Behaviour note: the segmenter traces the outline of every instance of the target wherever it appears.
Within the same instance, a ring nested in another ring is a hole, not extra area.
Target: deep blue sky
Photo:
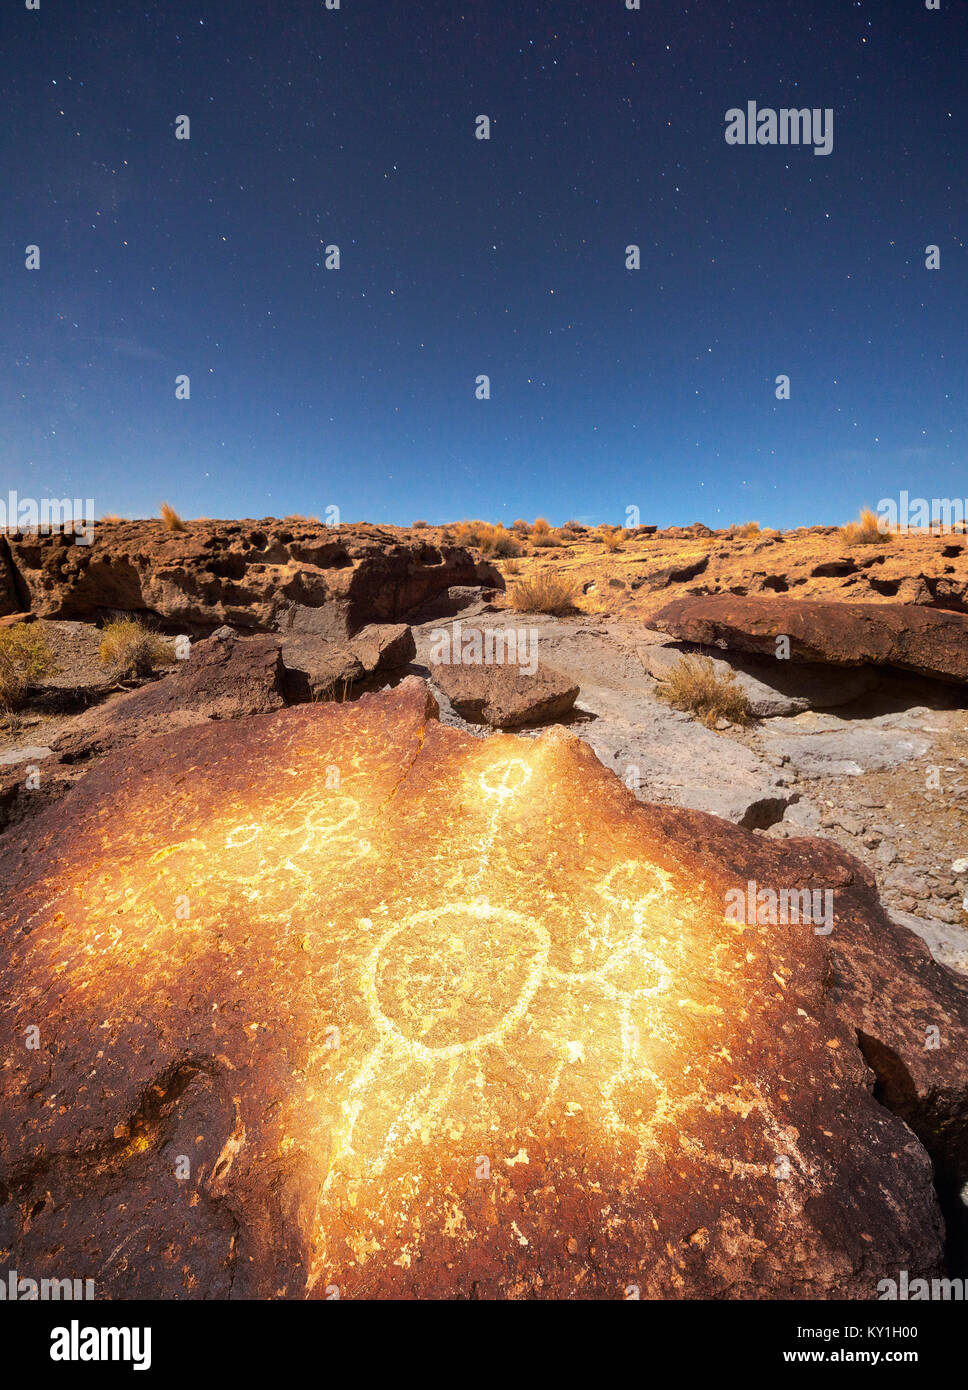
[[[43,0],[38,13],[10,1],[2,9],[2,257],[0,261],[0,488],[31,496],[93,496],[97,510],[151,516],[164,498],[188,516],[319,514],[335,503],[346,520],[550,517],[621,522],[630,503],[646,522],[802,524],[843,520],[885,495],[968,496],[966,193],[966,2],[946,0],[937,14],[917,0],[662,0],[629,14],[621,0],[464,3],[460,0],[345,0],[332,12],[319,0],[134,3],[130,0]],[[727,146],[724,113],[746,104],[834,108],[834,149]],[[175,401],[175,375],[191,375],[191,401]],[[324,270],[323,247],[340,245],[342,269]],[[492,117],[491,141],[473,138],[478,113]],[[774,378],[789,373],[793,399],[776,401]],[[941,271],[924,269],[926,244],[941,246]],[[642,246],[642,270],[626,271],[624,248]],[[477,374],[491,375],[492,400],[474,399]],[[41,270],[23,268],[27,243],[41,246]],[[174,119],[191,116],[191,140],[175,140]]]

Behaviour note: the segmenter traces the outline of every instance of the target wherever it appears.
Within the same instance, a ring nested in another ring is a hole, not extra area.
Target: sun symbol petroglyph
[[[195,980],[213,982],[217,1015],[225,985],[271,967],[286,982],[277,999],[304,1031],[293,1040],[293,1092],[283,1106],[286,1122],[318,1171],[311,1264],[316,1278],[337,1261],[335,1228],[362,1264],[376,1250],[372,1213],[440,1153],[487,1152],[505,1136],[518,1168],[549,1142],[613,1146],[634,1182],[673,1145],[690,1160],[754,1182],[768,1173],[769,1153],[757,1151],[732,1160],[707,1151],[690,1117],[702,1110],[741,1127],[751,1115],[797,1168],[797,1137],[773,1119],[766,1096],[752,1084],[741,1093],[703,1083],[702,1055],[720,1041],[728,1019],[705,978],[733,953],[734,926],[709,917],[708,889],[640,856],[580,853],[585,827],[572,848],[554,821],[555,747],[501,739],[471,753],[447,786],[456,825],[431,821],[417,865],[424,882],[393,862],[400,843],[385,832],[385,809],[397,786],[347,774],[357,755],[347,748],[340,787],[326,786],[324,766],[253,796],[214,801],[207,815],[165,837],[163,811],[152,808],[147,828],[133,824],[115,855],[77,877],[70,890],[91,926],[83,948],[54,968],[68,969],[73,997],[137,959],[145,988],[162,988],[173,970],[187,968]],[[263,1027],[258,992],[248,994],[246,1031],[257,1039]],[[190,902],[190,916],[176,924],[171,906],[180,891]],[[696,953],[696,923],[708,922],[702,956]],[[400,822],[410,834],[408,816],[426,814],[418,798]],[[447,1221],[462,1231],[459,1203]]]
[[[820,964],[813,935],[792,944],[723,913],[731,872],[698,843],[694,825],[637,802],[567,732],[476,740],[428,720],[423,686],[344,710],[292,712],[254,724],[244,748],[200,730],[189,757],[173,743],[166,763],[154,752],[107,797],[96,770],[73,793],[80,814],[21,890],[3,971],[22,995],[18,1025],[45,1011],[58,1087],[43,1106],[33,1102],[41,1056],[11,1047],[3,1081],[18,1134],[107,1138],[129,1133],[142,1096],[161,1095],[186,1058],[203,1073],[172,1101],[171,1122],[207,1137],[221,1174],[207,1194],[252,1214],[251,1230],[285,1231],[290,1272],[264,1296],[289,1296],[337,1283],[353,1297],[454,1289],[540,1297],[553,1285],[571,1295],[620,1293],[629,1268],[661,1291],[686,1287],[698,1254],[723,1288],[733,1288],[735,1243],[718,1212],[768,1213],[767,1235],[779,1240],[822,1179],[827,1150],[796,1090],[847,1078],[816,1002]],[[103,1209],[114,1222],[119,1192],[152,1192],[167,1132],[121,1148]],[[133,1235],[120,1225],[103,1252],[127,1251]],[[847,1153],[852,1134],[839,1128],[829,1148]]]

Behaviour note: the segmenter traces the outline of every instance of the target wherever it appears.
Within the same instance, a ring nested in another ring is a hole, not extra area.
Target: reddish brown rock
[[[768,598],[716,595],[681,598],[665,606],[651,621],[652,627],[685,641],[724,647],[731,650],[776,655],[778,636],[789,636],[791,660],[855,666],[869,664],[886,666],[948,681],[968,681],[968,615],[914,605],[829,602],[781,597]]]
[[[92,544],[76,544],[73,536],[6,533],[5,541],[16,586],[38,616],[87,618],[104,610],[151,613],[170,622],[209,630],[221,622],[244,628],[311,631],[334,640],[354,634],[369,623],[391,623],[450,586],[490,584],[503,589],[503,580],[494,567],[460,546],[420,539],[401,529],[362,525],[332,527],[302,519],[256,521],[193,521],[182,531],[167,531],[158,520],[97,524]],[[10,594],[5,598],[0,584],[0,612],[25,607]]]
[[[0,630],[11,628],[26,622],[31,622],[35,620],[35,615],[29,612],[15,612],[8,613],[0,617]]]
[[[579,686],[554,668],[539,662],[532,673],[519,665],[508,664],[455,662],[450,664],[440,663],[430,667],[431,680],[447,697],[456,712],[469,722],[507,729],[529,724],[550,722],[561,719],[571,711],[579,693]]]
[[[375,674],[397,670],[410,662],[415,654],[415,645],[412,631],[408,624],[370,624],[349,640],[330,641],[318,636],[298,632],[285,634],[282,646],[282,657],[287,670],[287,694],[290,703],[323,698],[340,697],[358,683]]]
[[[227,629],[191,646],[189,657],[163,678],[140,689],[119,696],[78,716],[52,747],[60,759],[70,764],[153,736],[215,720],[230,720],[280,708],[286,701],[286,676],[279,637],[270,635],[237,636]]]
[[[97,1297],[328,1297],[531,1298],[874,1298],[879,1278],[941,1274],[942,1229],[926,1144],[962,1175],[968,1076],[965,990],[908,935],[888,926],[860,866],[828,844],[767,841],[700,814],[639,805],[583,744],[556,728],[535,740],[472,737],[435,723],[424,683],[410,680],[353,704],[314,704],[139,742],[102,762],[60,803],[0,840],[0,1226],[10,1265],[39,1278],[76,1271],[95,1278]],[[728,893],[751,880],[774,889],[833,891],[832,931],[727,919]],[[941,1047],[922,1048],[926,1025],[938,1025]]]

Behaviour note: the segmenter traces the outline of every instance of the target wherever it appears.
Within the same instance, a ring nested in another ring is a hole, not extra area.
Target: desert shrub
[[[415,520],[412,524],[412,529],[429,529],[429,523],[425,520],[421,519],[419,520]]]
[[[748,697],[736,681],[735,672],[729,671],[719,676],[711,658],[703,656],[683,656],[675,667],[658,684],[656,695],[674,707],[697,715],[708,725],[713,725],[721,718],[736,724],[746,724],[751,717]]]
[[[34,624],[22,622],[0,631],[0,710],[7,712],[17,709],[25,700],[28,686],[57,670],[56,663],[43,632]]]
[[[531,531],[531,526],[526,520],[519,518],[514,521],[511,528],[514,533],[522,537],[530,535]]]
[[[863,508],[860,513],[858,521],[848,523],[840,529],[839,534],[842,540],[851,545],[888,543],[890,539],[889,533],[881,530],[878,516],[871,508]]]
[[[549,570],[539,570],[536,574],[519,580],[512,585],[509,591],[509,600],[512,607],[518,611],[563,614],[573,609],[575,600],[581,591],[581,585],[572,580]]]
[[[740,538],[751,538],[760,534],[761,529],[759,523],[754,521],[750,521],[736,528],[735,535]]]
[[[515,576],[522,573],[522,568],[516,559],[509,559],[503,568],[503,574]]]
[[[542,548],[556,548],[561,546],[562,542],[559,536],[553,532],[547,520],[539,517],[535,521],[533,525],[530,538],[535,547]]]
[[[179,514],[166,502],[161,504],[160,513],[162,524],[164,529],[170,531],[182,531],[187,530],[187,526]]]
[[[521,546],[513,534],[502,526],[496,526],[491,539],[491,547],[490,552],[496,558],[502,559],[519,557],[522,553]]]
[[[123,618],[113,620],[105,624],[99,651],[99,660],[115,679],[121,680],[150,675],[156,665],[171,664],[175,659],[174,643],[138,619]]]
[[[621,549],[622,545],[626,538],[624,530],[620,527],[603,527],[599,531],[599,539],[603,542],[606,552],[613,553]]]
[[[490,523],[478,520],[457,523],[454,529],[458,543],[475,547],[479,549],[484,553],[489,553],[493,547],[495,532],[496,528]]]

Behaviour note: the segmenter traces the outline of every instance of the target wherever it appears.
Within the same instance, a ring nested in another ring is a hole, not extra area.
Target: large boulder
[[[687,642],[723,646],[731,650],[776,655],[778,636],[789,637],[791,660],[829,663],[846,666],[874,665],[887,666],[933,678],[960,682],[968,680],[968,615],[916,605],[830,602],[776,596],[771,598],[724,595],[675,599],[651,619],[651,627]]]
[[[340,698],[356,684],[376,674],[398,670],[411,662],[416,650],[412,631],[408,624],[369,624],[354,637],[334,641],[298,630],[285,635],[282,644],[282,657],[287,673],[287,689],[290,704],[305,700],[335,697]]]
[[[559,720],[571,712],[579,692],[579,685],[546,663],[538,660],[531,663],[457,660],[430,664],[430,673],[433,683],[447,698],[456,713],[469,722],[503,729]]]
[[[942,1273],[943,1225],[931,1169],[965,1180],[968,991],[912,935],[888,923],[863,868],[827,843],[767,841],[699,813],[640,805],[581,742],[557,728],[532,741],[500,735],[482,741],[436,722],[425,684],[414,679],[352,704],[313,704],[139,742],[98,764],[62,801],[0,840],[0,1238],[10,1264],[38,1279],[83,1269],[101,1297],[600,1298],[873,1298],[880,1278]],[[780,921],[758,908],[759,892],[819,894],[824,909]]]
[[[182,530],[166,530],[158,520],[97,524],[91,544],[78,544],[74,535],[7,532],[4,541],[12,578],[6,589],[0,582],[0,612],[28,607],[40,617],[85,618],[105,611],[146,612],[172,623],[209,631],[223,623],[256,630],[298,629],[337,640],[354,634],[369,623],[391,623],[451,586],[488,584],[503,589],[504,582],[496,568],[460,546],[443,543],[436,545],[395,528],[358,525],[331,527],[306,519],[191,522]]]

